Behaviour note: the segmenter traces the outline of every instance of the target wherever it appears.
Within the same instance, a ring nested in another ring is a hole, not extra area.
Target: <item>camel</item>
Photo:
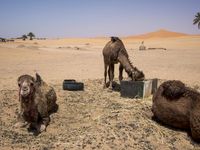
[[[181,129],[190,130],[192,138],[197,141],[200,141],[200,93],[193,89],[186,86],[185,85],[185,84],[180,81],[172,80],[174,81],[167,81],[160,85],[160,86],[153,96],[153,100],[152,111],[156,119],[164,123],[173,127]]]
[[[107,69],[108,68],[109,83],[109,87],[111,88],[113,87],[114,71],[114,64],[120,63],[119,70],[119,80],[120,82],[123,78],[123,70],[124,68],[130,78],[135,81],[140,80],[144,80],[144,73],[133,66],[129,58],[129,56],[122,41],[117,37],[111,37],[111,41],[108,42],[103,49],[104,65],[104,88],[106,87]]]
[[[25,123],[29,125],[29,129],[33,129],[36,130],[36,133],[40,133],[46,130],[46,128],[50,121],[50,114],[57,111],[58,107],[56,103],[57,97],[55,92],[53,88],[47,85],[42,79],[39,74],[36,73],[36,78],[33,77],[29,75],[23,75],[18,78],[19,94],[20,111],[18,117],[19,121],[17,125],[22,127]]]

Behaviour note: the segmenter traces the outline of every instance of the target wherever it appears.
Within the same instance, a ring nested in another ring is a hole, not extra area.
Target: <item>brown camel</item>
[[[103,50],[104,64],[104,87],[106,87],[107,68],[109,67],[108,71],[109,81],[110,84],[109,85],[111,89],[112,87],[114,76],[114,64],[120,63],[119,70],[119,80],[121,81],[123,78],[122,74],[124,68],[128,75],[132,80],[144,80],[144,73],[136,68],[137,67],[134,67],[130,61],[128,54],[122,41],[117,37],[111,37],[111,41],[108,42],[105,46]]]
[[[169,81],[162,83],[156,92],[153,97],[153,102],[152,111],[154,115],[155,118],[164,123],[173,127],[183,129],[191,130],[191,134],[193,139],[199,141],[200,141],[200,93],[196,91],[195,90],[185,86],[185,84],[180,81],[178,81],[172,80],[174,81]]]
[[[18,78],[19,92],[20,111],[19,116],[19,121],[20,121],[17,125],[19,126],[24,125],[25,122],[29,124],[29,129],[36,129],[36,133],[39,133],[46,130],[46,128],[50,121],[50,114],[58,110],[58,106],[56,103],[57,98],[54,89],[46,84],[36,72],[36,79],[33,77],[29,75],[23,75]]]

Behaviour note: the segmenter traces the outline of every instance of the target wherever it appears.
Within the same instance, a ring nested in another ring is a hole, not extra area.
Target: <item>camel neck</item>
[[[35,91],[34,93],[29,95],[30,96],[24,97],[20,96],[20,100],[21,99],[20,101],[23,103],[21,104],[28,106],[29,105],[33,105],[34,103],[33,98],[34,100],[35,95]]]
[[[122,65],[124,67],[125,71],[129,73],[130,72],[132,72],[130,71],[134,68],[133,67],[128,57],[123,54],[124,53],[119,52],[118,59],[118,60]]]

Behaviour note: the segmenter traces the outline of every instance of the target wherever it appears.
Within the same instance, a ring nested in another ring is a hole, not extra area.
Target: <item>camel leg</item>
[[[111,81],[111,76],[110,71],[111,73],[111,69],[110,64],[108,68],[108,73],[109,81],[107,85],[107,87],[110,87]]]
[[[123,67],[121,63],[120,62],[119,69],[119,79],[120,83],[123,78]]]
[[[111,69],[110,65],[109,64],[108,71],[109,82],[110,84],[111,79],[111,75],[110,77],[111,73],[110,75]]]
[[[110,64],[109,67],[109,74],[110,78],[109,76],[110,82],[110,88],[114,87],[113,86],[114,72],[114,64]]]
[[[107,72],[107,69],[108,65],[104,63],[104,88],[108,87],[106,85]]]

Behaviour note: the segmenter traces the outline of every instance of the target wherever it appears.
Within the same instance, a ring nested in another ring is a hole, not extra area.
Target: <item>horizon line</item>
[[[35,38],[35,39],[40,38],[43,39],[41,38],[52,39],[57,39],[72,38],[108,38],[112,36],[115,36],[123,38],[134,37],[146,35],[150,34],[151,33],[160,32],[162,31],[167,32],[171,33],[170,32],[174,33],[183,34],[190,36],[199,36],[200,34],[187,33],[183,32],[179,32],[166,29],[160,28],[160,29],[152,31],[150,31],[142,33],[136,34],[120,35],[106,35],[90,36],[69,36],[61,37],[63,36],[57,37],[50,37],[40,36],[37,37],[37,34],[36,35],[37,38]],[[0,38],[9,39],[15,39],[20,38],[23,36],[18,36],[16,37],[7,37],[9,38],[0,37]]]

